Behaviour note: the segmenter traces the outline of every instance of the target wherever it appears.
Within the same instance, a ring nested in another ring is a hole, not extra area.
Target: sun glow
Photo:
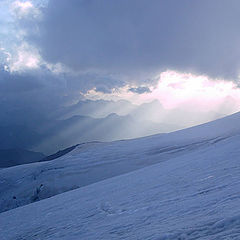
[[[203,75],[194,75],[190,73],[181,73],[173,71],[167,71],[161,73],[158,77],[158,82],[157,86],[150,94],[146,94],[142,97],[147,100],[150,99],[158,99],[162,103],[165,108],[175,108],[183,104],[194,105],[201,108],[213,108],[217,105],[222,104],[227,98],[231,98],[235,100],[238,105],[240,104],[240,90],[237,86],[237,84],[231,81],[218,80],[218,79],[215,80]]]
[[[240,89],[238,87],[236,82],[219,79],[213,79],[205,75],[195,75],[191,73],[184,73],[183,72],[170,71],[161,72],[156,78],[157,85],[153,86],[146,86],[152,91],[140,94],[134,93],[129,91],[129,88],[138,86],[127,85],[121,88],[112,91],[112,93],[108,94],[97,92],[93,89],[86,94],[86,98],[97,100],[97,99],[116,100],[125,99],[136,104],[140,104],[153,101],[157,99],[166,110],[176,109],[180,109],[192,112],[200,111],[205,112],[213,111],[222,114],[230,114],[240,110]]]

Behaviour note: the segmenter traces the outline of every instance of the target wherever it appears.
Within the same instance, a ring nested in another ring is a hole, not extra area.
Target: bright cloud
[[[10,72],[30,70],[32,69],[36,69],[40,67],[41,59],[40,55],[39,55],[37,50],[31,47],[26,44],[23,44],[16,49],[16,53],[14,56],[9,53],[8,52],[7,63],[7,68]]]
[[[204,75],[196,75],[189,73],[184,73],[173,71],[167,71],[160,73],[157,77],[158,86],[146,86],[152,91],[139,94],[129,91],[129,88],[137,87],[128,85],[115,90],[110,94],[103,94],[95,91],[94,89],[88,92],[86,97],[92,99],[114,99],[112,100],[125,99],[138,104],[158,100],[162,104],[164,108],[169,110],[177,108],[193,111],[198,111],[205,112],[212,111],[219,112],[223,114],[229,114],[240,110],[240,90],[235,82],[216,79],[212,79]]]
[[[216,79],[212,79],[207,76],[201,75],[196,75],[189,73],[183,73],[172,71],[167,71],[161,73],[158,77],[158,84],[156,88],[150,94],[146,94],[142,97],[146,100],[153,99],[158,99],[162,103],[164,107],[169,109],[179,107],[184,104],[184,105],[199,108],[199,110],[215,110],[226,101],[226,99],[232,98],[235,102],[235,108],[240,109],[240,90],[237,86],[237,84],[231,81],[227,81]]]
[[[31,1],[21,1],[17,0],[12,3],[12,11],[15,16],[20,19],[26,17],[30,16],[36,17],[40,15],[40,11],[36,8],[35,7]]]

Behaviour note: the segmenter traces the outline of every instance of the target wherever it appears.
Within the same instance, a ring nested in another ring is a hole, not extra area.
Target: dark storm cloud
[[[48,61],[53,63],[62,62],[74,70],[100,69],[105,71],[129,75],[141,72],[153,72],[168,68],[206,74],[215,77],[235,78],[238,74],[240,55],[239,45],[240,39],[240,32],[239,28],[240,18],[240,0],[198,0],[194,1],[184,0],[123,0],[119,1],[105,0],[70,0],[66,1],[50,0],[49,6],[44,12],[43,20],[39,25],[38,35],[28,35],[29,39],[41,49],[42,56]]]
[[[47,70],[30,71],[18,73],[11,73],[1,69],[0,74],[0,121],[0,125],[5,124],[28,124],[35,121],[38,122],[44,119],[49,118],[60,108],[65,104],[73,102],[75,98],[78,99],[82,96],[79,92],[75,93],[72,89],[69,89],[67,82],[63,76],[56,76]]]
[[[152,91],[147,87],[137,87],[135,88],[130,88],[129,91],[134,93],[141,94],[145,93],[149,93]]]
[[[100,92],[107,93],[111,93],[113,88],[123,86],[124,82],[118,80],[107,76],[106,77],[88,73],[86,74],[73,74],[69,73],[55,74],[43,67],[37,70],[30,70],[22,72],[11,72],[5,71],[3,67],[0,67],[0,125],[5,124],[28,124],[33,121],[37,122],[46,119],[57,116],[55,114],[64,106],[73,104],[78,101],[84,99],[84,94],[93,89]]]
[[[11,74],[3,69],[1,70],[0,71],[0,83],[1,85],[0,90],[0,94],[4,95],[7,94],[16,94],[24,92],[32,91],[37,89],[41,89],[43,86],[43,82],[39,79],[37,79],[29,74],[23,74],[25,75],[17,74]]]

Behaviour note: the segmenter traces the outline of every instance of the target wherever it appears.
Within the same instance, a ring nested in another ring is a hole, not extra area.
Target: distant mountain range
[[[45,152],[46,154],[50,154],[64,148],[66,148],[79,143],[91,141],[109,141],[121,139],[125,139],[139,137],[159,133],[168,132],[171,128],[172,132],[180,127],[166,124],[159,124],[149,121],[142,121],[137,119],[130,115],[122,116],[113,113],[104,118],[95,118],[87,116],[74,116],[68,119],[62,120],[46,120],[37,126],[32,125],[27,127],[16,125],[12,125],[0,127],[1,132],[0,141],[0,149],[13,148],[17,148],[28,149],[36,151]]]
[[[94,141],[109,141],[122,139],[126,139],[144,136],[153,134],[158,133],[162,133],[167,132],[171,129],[172,131],[177,129],[180,127],[166,124],[159,124],[149,121],[142,121],[137,119],[130,115],[122,116],[113,113],[103,118],[94,118],[87,116],[74,116],[68,119],[62,120],[57,120],[49,121],[34,130],[39,134],[38,139],[42,139],[37,144],[30,146],[32,149],[49,153],[74,145],[85,142]]]
[[[139,105],[135,105],[127,101],[113,101],[99,100],[95,101],[89,100],[84,100],[70,106],[59,109],[46,119],[42,118],[27,119],[27,122],[24,122],[20,119],[16,119],[16,124],[14,121],[10,122],[0,119],[0,149],[26,149],[44,153],[48,155],[58,151],[80,143],[94,141],[110,141],[124,139],[135,138],[160,133],[165,133],[181,129],[187,126],[193,125],[195,121],[203,122],[218,118],[221,115],[214,113],[209,114],[209,119],[200,118],[198,114],[190,114],[181,110],[172,110],[166,116],[166,111],[161,104],[157,100]],[[178,115],[183,117],[176,119],[176,111]]]
[[[21,149],[0,149],[0,168],[10,167],[18,165],[31,163],[36,162],[44,158],[45,156],[44,154],[37,152],[30,151]]]
[[[167,123],[171,125],[180,126],[178,127],[183,128],[199,124],[220,118],[225,116],[223,114],[211,111],[212,112],[202,112],[198,109],[194,109],[194,107],[189,111],[180,108],[166,109],[163,106],[158,100],[155,100],[137,105],[125,100],[114,101],[102,100],[82,100],[70,106],[63,107],[57,111],[56,111],[54,115],[55,119],[65,119],[70,118],[75,115],[88,116],[95,118],[104,118],[110,114],[115,113],[122,116],[130,115],[135,118],[142,121],[149,121],[159,123]],[[171,128],[168,132],[172,130]]]
[[[127,115],[129,114],[139,107],[140,106],[131,103],[131,102],[124,100],[115,101],[101,100],[82,100],[70,106],[60,108],[55,114],[55,117],[58,117],[69,118],[75,115],[80,115],[89,116],[95,118],[103,118],[112,113],[115,113],[122,116],[123,115]]]

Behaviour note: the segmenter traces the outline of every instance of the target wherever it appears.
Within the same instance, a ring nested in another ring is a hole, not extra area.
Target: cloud
[[[158,72],[168,69],[206,74],[212,77],[222,77],[228,79],[237,78],[239,73],[240,56],[239,45],[240,35],[238,23],[240,19],[240,2],[236,0],[204,0],[200,1],[176,0],[163,1],[155,0],[131,0],[114,1],[104,0],[73,0],[65,1],[51,0],[44,11],[42,21],[38,23],[39,36],[29,33],[28,39],[39,48],[44,59],[48,62],[55,64],[59,62],[76,71],[89,70],[100,70],[109,73],[115,73],[133,77],[131,81],[142,81],[146,76],[141,77],[137,80],[132,76],[147,74],[151,77]]]
[[[7,57],[5,68],[12,72],[16,71],[17,72],[29,70],[36,69],[40,68],[41,61],[41,57],[36,49],[32,47],[25,43],[24,43],[17,47],[16,46],[15,52],[14,54],[8,53],[8,59]]]
[[[43,81],[40,80],[35,77],[31,76],[31,74],[23,74],[25,75],[17,74],[11,74],[3,69],[0,72],[0,82],[1,86],[0,91],[0,95],[6,97],[7,94],[11,94],[11,93],[15,95],[19,93],[22,93],[35,90],[40,89],[44,86]]]
[[[0,125],[7,124],[15,124],[19,125],[24,124],[30,124],[34,122],[41,122],[41,120],[51,118],[62,106],[73,103],[77,100],[81,99],[81,94],[70,89],[69,88],[66,79],[61,75],[53,75],[50,71],[38,70],[30,70],[23,72],[11,72],[5,71],[3,67],[0,68],[0,109],[1,107],[0,115]]]
[[[41,12],[36,8],[32,2],[33,1],[22,1],[16,0],[18,1],[13,1],[11,5],[11,10],[15,17],[19,19],[29,18],[38,18],[41,14]]]
[[[240,90],[236,82],[222,79],[215,79],[211,78],[206,75],[199,75],[183,72],[178,72],[169,70],[169,71],[162,72],[156,77],[157,85],[149,87],[131,87],[127,86],[119,87],[118,89],[107,94],[97,92],[93,90],[89,91],[85,96],[90,99],[96,100],[103,99],[109,100],[114,99],[114,100],[125,99],[137,104],[147,103],[158,99],[166,111],[163,115],[158,107],[154,107],[153,112],[159,112],[162,118],[166,116],[165,122],[166,120],[168,123],[168,114],[173,113],[173,119],[185,118],[184,112],[188,111],[188,118],[191,112],[195,117],[192,116],[193,122],[197,123],[196,111],[198,111],[198,118],[201,119],[200,114],[207,119],[210,112],[213,116],[229,114],[240,110]],[[152,113],[150,117],[154,115]]]
[[[13,69],[16,71],[9,71],[2,65],[0,68],[0,106],[1,110],[0,115],[0,126],[5,123],[20,124],[28,124],[32,121],[38,122],[42,119],[46,119],[54,117],[62,108],[73,104],[85,98],[85,97],[90,90],[95,91],[101,94],[111,94],[116,87],[121,87],[125,84],[123,82],[108,76],[104,77],[89,73],[76,74],[61,72],[53,72],[46,67],[41,65],[37,68],[33,68]]]
[[[152,91],[147,87],[136,87],[134,88],[129,88],[129,91],[134,93],[141,94],[145,93],[149,93]]]
[[[159,74],[158,79],[158,84],[156,88],[150,93],[143,96],[145,101],[150,100],[157,99],[161,102],[164,107],[168,109],[172,109],[176,108],[183,109],[194,112],[196,109],[203,112],[214,111],[224,114],[229,114],[240,109],[240,90],[235,82],[231,81],[227,81],[222,79],[212,79],[205,75],[196,75],[189,73],[180,72],[172,71],[166,71]]]
[[[178,107],[191,110],[197,106],[205,107],[209,110],[215,110],[224,105],[224,113],[239,109],[237,85],[229,81],[221,85],[215,78],[219,76],[224,79],[237,79],[240,59],[239,45],[240,35],[238,23],[240,19],[240,2],[235,0],[204,0],[200,1],[176,0],[165,1],[161,0],[123,0],[119,1],[101,0],[72,0],[66,1],[50,0],[48,4],[36,4],[44,1],[5,1],[14,3],[10,5],[9,15],[0,13],[4,27],[0,29],[1,58],[2,68],[0,72],[0,105],[2,110],[0,114],[0,120],[18,123],[20,116],[26,121],[34,119],[47,118],[52,116],[64,106],[73,104],[84,98],[113,100],[126,99],[136,104],[159,99],[164,106],[170,108]],[[206,76],[206,81],[198,81],[200,76]],[[6,10],[5,4],[0,4],[0,8]],[[181,115],[173,114],[175,119]]]

